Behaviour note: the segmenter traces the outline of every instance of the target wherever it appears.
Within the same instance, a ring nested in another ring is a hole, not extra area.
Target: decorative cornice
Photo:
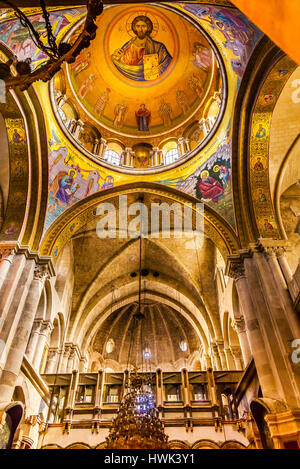
[[[233,319],[231,323],[232,328],[239,334],[240,333],[242,333],[246,331],[246,325],[243,317],[241,316]]]
[[[5,257],[3,256],[8,256],[8,261],[10,255],[12,260],[15,255],[24,255],[27,259],[31,259],[35,260],[36,264],[40,266],[44,266],[47,267],[49,276],[51,277],[56,275],[55,269],[53,264],[52,257],[48,256],[41,256],[39,252],[35,251],[31,251],[31,249],[27,246],[22,246],[19,242],[13,243],[8,243],[2,242],[0,245],[0,263]]]
[[[48,266],[44,265],[37,265],[34,270],[34,280],[37,280],[43,283],[44,283],[49,276]]]
[[[239,259],[235,260],[230,260],[227,262],[226,269],[226,275],[227,275],[232,278],[236,281],[242,278],[246,277],[243,260],[242,259]]]

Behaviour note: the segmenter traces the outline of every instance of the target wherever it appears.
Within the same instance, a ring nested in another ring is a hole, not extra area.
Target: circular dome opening
[[[82,51],[73,64],[68,65],[62,70],[60,77],[52,80],[52,101],[58,121],[71,142],[83,153],[99,163],[123,172],[155,172],[180,164],[203,148],[216,130],[224,108],[225,94],[225,77],[222,62],[212,41],[198,24],[173,7],[150,5],[126,6],[118,5],[106,8],[98,20],[99,24],[96,38],[87,49]],[[82,19],[68,34],[65,40],[73,40],[81,32]]]

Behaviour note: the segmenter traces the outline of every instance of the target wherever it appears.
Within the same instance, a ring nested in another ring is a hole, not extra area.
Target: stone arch
[[[94,335],[99,328],[101,323],[114,311],[123,305],[130,304],[138,299],[138,295],[137,291],[133,291],[129,296],[121,298],[120,301],[116,301],[112,307],[110,301],[110,295],[107,295],[108,297],[105,302],[105,298],[102,298],[101,303],[102,311],[99,315],[98,304],[96,304],[95,317],[93,318],[91,312],[88,318],[88,323],[86,322],[82,323],[79,330],[74,329],[74,334],[82,345],[82,353],[84,354],[89,343],[89,337],[94,337]],[[192,325],[195,330],[196,330],[200,340],[205,350],[208,350],[209,346],[208,340],[204,332],[204,329],[194,316],[193,319],[188,309],[185,312],[181,306],[181,312]],[[145,294],[145,299],[155,299],[166,302],[166,304],[170,304],[173,308],[180,312],[180,307],[170,298],[158,296],[156,292],[150,291]],[[81,330],[86,332],[82,336]]]
[[[221,444],[221,449],[246,449],[246,446],[245,446],[241,443],[237,441],[233,440],[227,440]]]
[[[269,181],[269,132],[272,115],[275,105],[285,84],[297,65],[265,36],[260,42],[250,60],[241,83],[235,106],[233,126],[233,152],[232,171],[233,193],[237,224],[237,228],[242,246],[246,248],[250,242],[255,242],[260,237],[268,237],[278,239],[280,235],[273,207]],[[264,192],[266,199],[264,215],[261,215],[259,193],[262,186],[257,187],[255,166],[257,157],[257,145],[260,145],[259,155],[264,163],[262,172]],[[258,133],[258,127],[263,114],[264,118],[263,127],[266,133],[264,139],[264,145],[262,145],[260,139],[256,137]],[[268,80],[274,80],[274,93],[270,95],[268,89],[269,84]],[[288,70],[287,74],[281,76],[277,74],[282,69]],[[250,186],[250,190],[245,191],[244,188]],[[264,71],[268,70],[267,77]],[[243,119],[239,119],[242,114]]]
[[[3,109],[3,116],[6,120],[9,148],[10,170],[10,180],[5,221],[0,234],[0,241],[9,241],[13,244],[18,241],[20,245],[28,247],[33,251],[37,251],[42,234],[47,207],[48,189],[48,152],[47,138],[42,107],[32,86],[25,94],[17,89],[12,93],[7,93],[6,98],[10,105]],[[9,59],[13,57],[4,45],[0,45],[0,51]],[[18,192],[11,190],[16,186],[20,188]],[[18,158],[14,157],[17,153]]]
[[[179,440],[170,440],[168,444],[168,448],[173,450],[176,449],[186,450],[191,449],[189,444],[183,441]]]
[[[96,212],[98,205],[102,202],[112,202],[117,199],[120,195],[145,194],[152,196],[163,197],[171,203],[177,202],[183,205],[187,203],[197,204],[199,200],[178,190],[157,183],[143,182],[142,184],[138,183],[131,183],[105,190],[105,192],[96,193],[79,202],[69,209],[64,212],[53,224],[46,233],[41,244],[40,251],[41,255],[57,258],[58,254],[73,234],[90,221],[96,217]],[[239,249],[239,242],[231,226],[218,214],[210,207],[210,206],[204,205],[204,234],[211,239],[217,246],[224,257],[235,252]],[[194,204],[193,211],[195,213],[196,208]],[[71,225],[73,227],[70,232]],[[76,223],[75,229],[74,222]]]
[[[79,450],[86,449],[93,449],[87,443],[81,442],[75,442],[77,443],[73,443],[64,448],[65,449],[81,449]]]
[[[220,449],[219,445],[215,442],[211,440],[207,439],[202,439],[197,441],[192,445],[191,449]]]
[[[106,442],[104,441],[100,443],[93,449],[106,449]]]
[[[0,183],[0,230],[3,223],[7,205],[9,190],[10,169],[9,160],[9,144],[7,130],[4,118],[1,112],[0,115],[0,130],[1,152],[1,160]]]

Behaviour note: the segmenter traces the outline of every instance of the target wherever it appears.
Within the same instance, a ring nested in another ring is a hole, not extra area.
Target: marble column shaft
[[[265,396],[267,396],[280,399],[281,395],[278,391],[277,383],[274,377],[270,363],[270,358],[266,349],[264,340],[256,314],[256,313],[252,298],[250,294],[243,264],[240,262],[237,264],[232,266],[233,276],[235,280],[236,287],[240,303],[244,314],[247,331],[247,335],[249,339],[249,344],[251,348],[252,355],[254,359],[259,379]],[[252,292],[257,295],[256,289]]]
[[[34,271],[34,275],[29,289],[21,316],[10,347],[0,381],[0,398],[2,402],[10,401],[12,396],[19,373],[27,345],[30,333],[44,284],[47,275],[47,271],[45,267],[37,266]]]
[[[41,369],[40,368],[43,355],[49,336],[49,334],[53,328],[50,322],[51,321],[43,321],[41,325],[39,333],[36,347],[33,360],[33,367],[37,370]]]

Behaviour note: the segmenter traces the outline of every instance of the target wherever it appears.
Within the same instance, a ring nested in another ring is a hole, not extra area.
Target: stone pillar
[[[186,152],[190,152],[191,148],[190,147],[190,140],[187,138],[185,138],[184,142],[185,146],[185,150]]]
[[[156,372],[156,406],[158,407],[162,407],[163,405],[164,398],[163,395],[164,394],[163,389],[163,374],[161,369],[157,369]]]
[[[233,262],[230,264],[229,275],[234,278],[235,283],[239,299],[245,318],[246,328],[252,355],[254,359],[260,383],[262,387],[264,395],[268,397],[280,398],[277,388],[277,384],[273,375],[270,363],[270,358],[266,349],[264,340],[256,314],[255,308],[249,290],[244,267],[243,261],[239,259],[237,262]]]
[[[107,148],[107,141],[105,139],[101,138],[100,141],[99,153],[98,154],[100,158],[104,158],[104,154]]]
[[[73,369],[70,383],[70,387],[68,395],[66,407],[70,409],[73,409],[75,405],[75,401],[77,388],[79,380],[79,374],[78,370],[74,370]]]
[[[279,241],[269,240],[260,240],[258,244],[251,246],[252,258],[245,258],[244,263],[252,299],[256,307],[258,321],[263,332],[267,349],[269,353],[269,362],[272,367],[273,374],[277,382],[277,391],[281,399],[286,402],[289,407],[300,407],[300,378],[298,365],[291,360],[291,356],[293,351],[291,344],[295,338],[299,338],[299,320],[295,318],[295,313],[290,299],[287,294],[287,290],[282,283],[283,278],[278,268],[277,260],[272,253],[270,257],[269,251],[272,245],[277,249]]]
[[[212,362],[211,358],[208,354],[204,354],[204,367],[206,370],[210,368],[212,368]]]
[[[216,388],[213,371],[211,368],[208,368],[207,371],[208,389],[211,402],[211,405],[214,407],[218,406],[217,395]]]
[[[44,266],[36,266],[33,279],[30,286],[22,313],[13,339],[8,353],[6,361],[0,380],[0,398],[2,402],[10,401],[13,393],[25,352],[34,319],[42,291],[44,287],[44,282],[48,275],[48,269]]]
[[[222,370],[226,370],[228,369],[227,364],[226,358],[224,350],[224,345],[223,341],[219,341],[219,339],[217,342],[218,354],[220,358],[221,364],[221,368]]]
[[[205,118],[203,118],[199,121],[200,127],[202,130],[205,138],[207,136],[209,132],[209,128],[207,127],[207,123]]]
[[[69,360],[70,355],[72,347],[72,345],[70,344],[65,344],[64,349],[62,353],[62,358],[59,372],[62,373],[67,373],[68,360]]]
[[[184,406],[189,406],[190,404],[189,389],[189,385],[188,372],[185,368],[181,370],[181,378],[183,394],[183,398]]]
[[[153,147],[152,152],[152,165],[154,166],[158,166],[160,163],[160,149],[157,147]]]
[[[67,372],[71,372],[75,369],[78,369],[78,361],[79,351],[77,346],[75,345],[74,344],[71,348],[67,366]]]
[[[67,128],[71,134],[74,134],[76,127],[76,121],[75,119],[71,119],[68,121]]]
[[[277,255],[278,261],[280,266],[287,285],[292,281],[293,275],[290,267],[287,260],[286,255],[286,250],[283,248],[279,248],[276,253]]]
[[[227,369],[230,370],[240,369],[241,368],[236,368],[236,364],[234,359],[233,356],[232,352],[230,348],[226,348],[224,349],[227,363]]]
[[[58,348],[51,348],[48,350],[47,365],[46,363],[45,373],[52,374],[56,373],[57,371],[57,367],[59,359],[59,353]]]
[[[76,124],[73,132],[72,133],[75,138],[78,139],[83,128],[84,124],[79,118],[76,122]]]
[[[243,369],[242,356],[241,350],[239,346],[231,346],[230,349],[234,359],[236,370],[241,370]]]
[[[99,155],[100,147],[100,141],[99,139],[95,139],[94,142],[92,153],[96,155]]]
[[[288,284],[281,267],[283,264],[285,275],[289,276],[289,272],[286,271],[288,266],[285,262],[285,250],[283,246],[278,246],[278,242],[272,240],[272,246],[265,246],[266,257],[275,281],[277,291],[282,301],[283,309],[287,322],[289,325],[289,331],[287,331],[287,337],[290,337],[290,332],[292,331],[294,339],[300,338],[300,322],[296,312],[294,309],[293,304],[288,289]],[[264,245],[265,243],[261,240]]]
[[[247,335],[246,331],[246,327],[244,319],[242,316],[238,316],[240,317],[235,317],[231,324],[233,328],[236,332],[238,336],[245,366],[249,363],[252,357],[252,356]]]
[[[15,256],[15,252],[14,248],[0,248],[0,288],[1,288],[6,277],[8,273],[10,267]]]
[[[217,371],[218,371],[222,370],[222,366],[219,354],[218,347],[216,343],[212,343],[211,346],[212,352],[213,358],[212,356],[213,366],[214,364],[213,368]]]
[[[104,373],[103,370],[98,370],[97,380],[95,398],[95,407],[99,409],[101,409],[102,405],[103,393],[104,377]]]
[[[126,147],[124,152],[123,153],[124,156],[123,157],[125,166],[132,167],[133,165],[133,153],[132,148]]]
[[[66,95],[62,95],[59,97],[58,108],[62,108],[62,106],[66,103],[67,99],[67,96]]]
[[[49,335],[53,329],[53,327],[50,321],[42,321],[40,329],[36,348],[33,360],[33,366],[38,372],[39,370],[41,365],[41,361],[43,356],[44,350],[49,337]]]
[[[184,155],[186,151],[185,150],[185,139],[184,137],[180,137],[179,139],[178,137],[178,149],[180,156],[183,156]]]
[[[42,324],[42,320],[40,319],[36,319],[38,320],[34,320],[29,341],[26,349],[26,353],[27,359],[31,362],[32,362],[36,348],[39,336],[40,329]]]
[[[24,286],[27,284],[28,276],[33,268],[30,264],[30,262],[26,264],[26,258],[24,254],[12,256],[10,258],[11,262],[3,264],[3,271],[2,285],[0,289],[0,332],[1,330],[0,338],[6,342],[5,336],[3,339],[3,327],[8,311],[13,317],[20,301],[20,288],[18,288],[18,303],[15,303],[17,287]],[[26,275],[21,275],[24,273],[25,265],[27,270]],[[11,331],[12,318],[8,327]],[[15,306],[12,306],[14,302]]]
[[[79,368],[80,372],[86,372],[87,370],[88,362],[86,357],[81,357],[80,360],[79,364]]]

